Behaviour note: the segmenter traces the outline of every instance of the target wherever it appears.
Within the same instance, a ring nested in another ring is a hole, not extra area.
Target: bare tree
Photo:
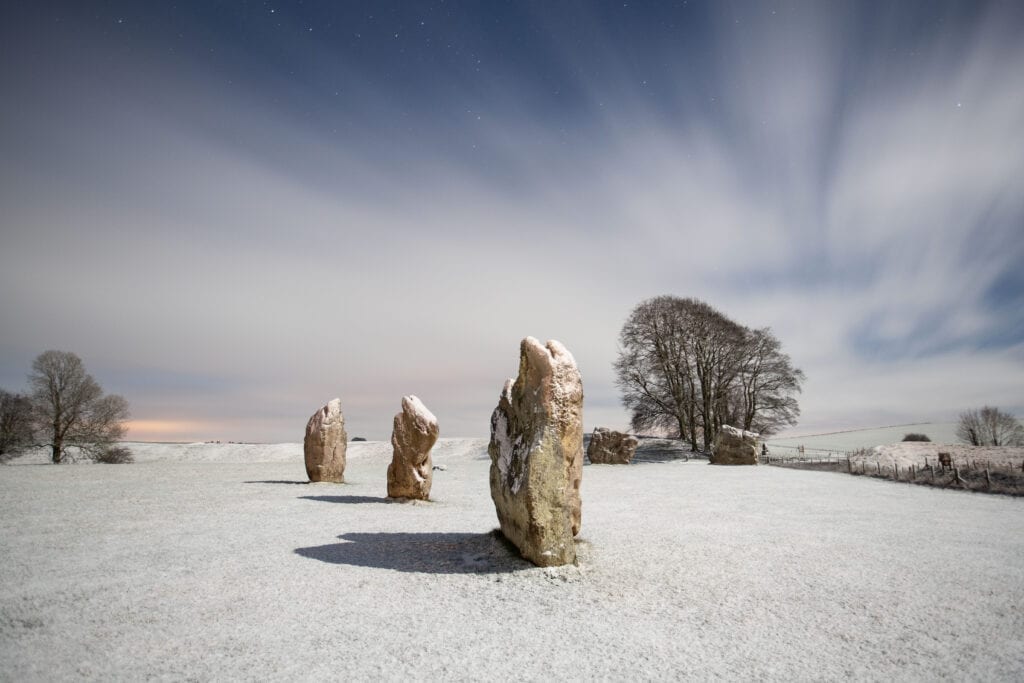
[[[120,395],[104,395],[103,390],[85,370],[80,358],[74,353],[50,350],[35,358],[29,378],[34,422],[43,444],[50,447],[54,464],[62,462],[66,456],[69,448],[73,447],[91,457],[99,457],[125,434],[124,422],[129,418],[128,402]]]
[[[733,417],[729,423],[765,435],[774,434],[783,427],[795,425],[800,414],[799,405],[796,396],[801,390],[801,385],[805,378],[804,372],[793,366],[790,357],[781,350],[781,343],[768,327],[746,331],[745,343],[740,354],[738,380],[735,391],[731,395]]]
[[[652,428],[668,431],[689,442],[693,451],[698,449],[698,442],[707,451],[722,425],[729,423],[770,434],[784,424],[795,424],[799,409],[795,397],[805,376],[781,350],[781,345],[769,330],[748,330],[703,302],[690,298],[663,296],[647,300],[636,306],[621,329],[619,355],[615,364],[616,382],[622,393],[623,405],[632,412],[632,428],[637,431]]]
[[[693,299],[683,299],[680,308],[685,314],[694,357],[693,368],[696,374],[697,400],[696,411],[700,417],[700,428],[704,451],[709,451],[716,434],[726,421],[728,397],[736,381],[743,351],[745,329],[707,304]]]
[[[623,402],[632,412],[632,427],[636,432],[653,428],[673,431],[682,439],[689,438],[696,451],[695,428],[695,390],[691,365],[692,355],[682,318],[677,310],[679,302],[670,297],[658,297],[638,305],[624,325],[620,334],[620,353],[615,365],[618,385],[623,393]]]
[[[957,437],[965,443],[976,446],[1024,446],[1024,428],[1015,417],[994,407],[985,406],[980,409],[972,409],[961,413],[956,431]]]
[[[0,460],[12,455],[22,448],[30,444],[32,437],[32,431],[31,422],[32,418],[31,403],[27,396],[0,390]]]

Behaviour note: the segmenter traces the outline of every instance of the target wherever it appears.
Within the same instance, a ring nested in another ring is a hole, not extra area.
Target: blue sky
[[[1019,3],[735,3],[307,2],[47,3],[6,4],[0,11],[0,80],[6,100],[0,111],[0,387],[21,390],[33,357],[49,347],[76,351],[105,388],[126,395],[133,408],[135,438],[295,441],[315,408],[338,395],[352,434],[386,439],[403,394],[417,394],[439,418],[443,436],[483,436],[505,377],[515,374],[521,337],[558,338],[574,353],[584,377],[586,426],[626,426],[610,370],[621,324],[637,302],[661,294],[699,297],[745,325],[771,326],[806,377],[800,431],[949,419],[965,408],[988,403],[1024,414],[1024,7]]]

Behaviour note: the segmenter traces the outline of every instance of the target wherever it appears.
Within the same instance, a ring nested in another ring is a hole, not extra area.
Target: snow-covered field
[[[796,456],[795,449],[799,446],[803,445],[807,456],[818,456],[825,452],[839,453],[874,447],[881,444],[890,444],[900,442],[907,433],[923,433],[929,437],[933,443],[958,443],[955,433],[957,422],[929,423],[860,429],[812,435],[769,438],[767,444],[774,454],[784,456]]]
[[[984,463],[1000,468],[1007,466],[1019,469],[1024,461],[1024,447],[972,447],[959,442],[955,434],[957,423],[929,423],[857,430],[817,435],[767,439],[767,445],[772,455],[787,457],[800,457],[797,447],[802,444],[805,448],[804,457],[813,458],[851,454],[853,463],[865,463],[871,466],[877,462],[884,468],[892,468],[895,463],[903,468],[913,465],[920,467],[927,463],[936,464],[939,452],[949,452],[955,464],[980,465]],[[909,433],[923,433],[930,437],[931,442],[903,442],[902,438]]]
[[[434,503],[396,503],[385,500],[388,443],[352,444],[345,484],[306,484],[300,446],[133,445],[138,462],[131,465],[3,466],[0,476],[0,680],[108,679],[478,679],[727,679],[1022,680],[1024,664],[1024,500],[892,484],[868,478],[767,467],[715,467],[699,461],[584,467],[580,565],[543,570],[518,560],[490,533],[497,523],[488,491],[485,442],[444,439],[435,454]]]
[[[913,465],[919,468],[928,464],[938,465],[938,452],[949,452],[953,466],[990,467],[997,469],[1010,466],[1015,470],[1020,470],[1024,459],[1024,447],[976,447],[960,444],[942,444],[915,442],[903,442],[879,446],[850,456],[853,463],[866,463],[870,465],[878,462],[883,468],[890,468],[895,464],[903,468]]]

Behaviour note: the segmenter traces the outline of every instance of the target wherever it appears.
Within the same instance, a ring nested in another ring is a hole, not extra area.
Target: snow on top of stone
[[[560,342],[556,340],[548,340],[546,346],[555,362],[560,365],[570,365],[576,368],[576,361],[570,351]]]
[[[528,336],[521,341],[521,355],[526,357],[530,366],[535,366],[541,369],[543,374],[550,374],[552,366],[552,358],[550,353],[546,347],[538,340],[532,336]]]
[[[752,439],[757,439],[761,436],[756,432],[742,430],[738,428],[727,425],[722,425],[721,430],[733,437],[739,439],[745,438]]]
[[[537,363],[546,369],[553,372],[556,367],[576,367],[575,359],[563,344],[556,340],[548,340],[545,345],[532,336],[528,336],[521,341],[521,350],[527,354]]]
[[[403,396],[402,403],[402,408],[405,413],[411,414],[418,423],[427,424],[437,424],[437,419],[431,411],[429,411],[419,398],[414,395]]]

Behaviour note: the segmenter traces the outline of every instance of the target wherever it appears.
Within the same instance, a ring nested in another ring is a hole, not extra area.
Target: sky
[[[6,2],[0,15],[0,388],[23,391],[33,358],[47,348],[74,351],[105,390],[126,396],[132,409],[129,439],[300,442],[307,418],[334,396],[341,398],[349,435],[386,440],[403,395],[417,394],[438,418],[442,436],[486,436],[504,379],[516,375],[521,338],[558,339],[574,354],[583,378],[585,428],[628,426],[612,373],[621,325],[638,302],[663,294],[700,298],[745,326],[770,326],[806,377],[796,433],[954,419],[961,410],[986,404],[1024,413],[1024,2],[940,2],[241,2],[198,0],[175,2]]]

